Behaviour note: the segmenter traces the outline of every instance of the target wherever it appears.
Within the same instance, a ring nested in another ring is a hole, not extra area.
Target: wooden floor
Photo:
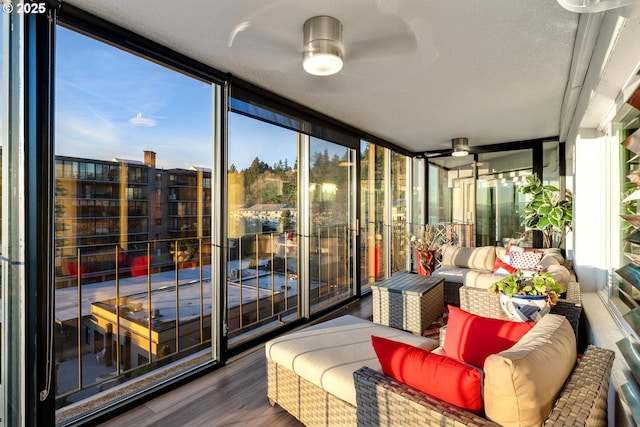
[[[152,426],[156,427],[197,426],[302,426],[297,420],[279,407],[269,405],[266,393],[266,367],[263,344],[244,353],[229,361],[226,366],[161,396],[142,404],[138,407],[111,419],[100,425],[107,427],[124,426]],[[327,316],[320,320],[325,320],[345,314],[349,314],[368,319],[372,319],[372,296],[368,294],[358,301]]]

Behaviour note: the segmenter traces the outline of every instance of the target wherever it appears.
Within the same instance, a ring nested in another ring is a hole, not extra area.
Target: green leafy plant
[[[531,196],[529,201],[525,204],[524,209],[522,214],[523,218],[522,224],[529,230],[540,230],[543,234],[543,245],[548,248],[553,247],[561,247],[564,240],[566,230],[572,230],[572,212],[573,206],[572,193],[568,190],[565,191],[565,195],[562,199],[560,191],[557,187],[549,185],[543,185],[539,178],[534,174],[526,177],[526,184],[517,190],[521,193]],[[555,241],[558,246],[553,246]]]
[[[526,276],[520,269],[514,273],[506,276],[500,280],[492,284],[488,289],[489,292],[498,294],[501,292],[510,297],[514,295],[548,296],[550,305],[554,305],[558,299],[558,295],[562,292],[562,287],[557,283],[552,274],[544,272],[540,272],[536,273],[532,276]]]

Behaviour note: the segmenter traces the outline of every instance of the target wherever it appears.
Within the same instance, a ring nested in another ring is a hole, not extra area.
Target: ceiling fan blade
[[[423,153],[423,156],[427,158],[431,158],[446,157],[450,156],[452,152],[452,150],[442,150],[438,151],[428,152]]]
[[[345,57],[351,60],[369,59],[374,60],[389,57],[399,56],[415,52],[417,48],[417,39],[415,33],[407,23],[401,18],[394,14],[388,13],[381,13],[363,22],[353,23],[352,27],[346,27],[344,31]],[[371,29],[375,29],[377,34],[375,38],[361,36],[361,33],[368,34]]]
[[[345,58],[352,61],[356,61],[364,59],[375,60],[401,56],[410,54],[416,52],[417,42],[415,37],[412,33],[377,38],[359,42],[355,42],[345,48]]]
[[[290,34],[284,33],[276,33],[261,30],[260,26],[252,24],[248,22],[243,22],[236,27],[230,36],[228,46],[230,50],[230,54],[234,61],[239,65],[249,64],[257,60],[261,69],[281,69],[283,64],[287,65],[301,64],[302,55],[300,41],[297,33],[293,38]]]

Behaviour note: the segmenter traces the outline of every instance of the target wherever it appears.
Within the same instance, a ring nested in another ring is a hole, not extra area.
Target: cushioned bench
[[[437,341],[386,326],[380,325],[349,315],[341,317],[276,338],[266,343],[265,349],[267,361],[268,397],[272,405],[276,403],[307,425],[356,425],[356,399],[353,372],[365,366],[380,370],[380,365],[371,344],[372,335],[399,341],[428,350],[434,350],[438,345]]]

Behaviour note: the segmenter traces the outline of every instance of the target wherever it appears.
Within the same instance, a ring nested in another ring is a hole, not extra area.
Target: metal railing
[[[211,311],[210,238],[195,238],[147,242],[135,242],[128,251],[117,245],[101,245],[72,248],[58,248],[55,315],[56,325],[56,341],[55,345],[58,407],[93,394],[208,347],[210,341]],[[75,258],[66,255],[75,249]]]
[[[63,407],[176,361],[183,360],[210,347],[212,334],[211,240],[207,237],[131,242],[125,247],[115,244],[57,248],[55,321],[56,333],[55,351],[57,379],[56,399],[58,407]],[[298,247],[302,238],[310,251],[309,290],[312,310],[327,306],[352,295],[350,229],[345,226],[320,228],[313,236],[302,237],[292,232],[272,232],[248,234],[227,241],[225,300],[225,325],[230,347],[299,316]]]

